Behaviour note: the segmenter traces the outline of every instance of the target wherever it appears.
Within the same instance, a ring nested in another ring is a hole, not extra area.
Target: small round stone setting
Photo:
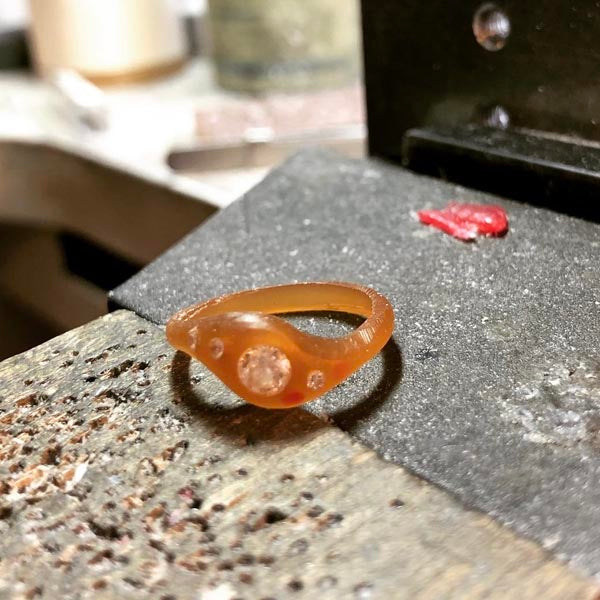
[[[237,368],[239,379],[251,392],[266,396],[273,396],[284,390],[291,378],[291,364],[284,352],[274,346],[258,345],[246,349],[239,358]]]
[[[224,349],[224,345],[223,341],[219,338],[215,337],[210,340],[209,345],[209,351],[211,355],[214,359],[219,359],[223,355]]]
[[[317,390],[323,387],[325,380],[325,376],[323,372],[319,370],[313,370],[308,373],[307,379],[307,387],[312,390]]]

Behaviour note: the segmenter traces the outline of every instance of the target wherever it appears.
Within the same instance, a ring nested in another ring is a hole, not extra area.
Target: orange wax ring
[[[281,285],[236,293],[191,306],[176,313],[167,323],[166,333],[169,344],[202,362],[234,392],[248,402],[266,408],[289,408],[313,400],[337,385],[379,352],[388,341],[393,331],[394,317],[392,307],[386,298],[371,288],[349,283],[321,282]],[[272,313],[288,313],[320,310],[350,313],[367,318],[356,330],[341,338],[324,338],[300,331]]]

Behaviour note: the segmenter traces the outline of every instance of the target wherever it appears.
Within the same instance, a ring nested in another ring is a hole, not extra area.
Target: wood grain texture
[[[199,364],[192,364],[165,343],[163,330],[126,311],[118,311],[0,364],[0,598],[139,598],[213,600],[284,598],[359,599],[592,599],[598,587],[548,556],[541,548],[510,533],[485,516],[466,510],[449,495],[379,458],[335,428],[301,410],[271,412],[238,403],[224,387]]]

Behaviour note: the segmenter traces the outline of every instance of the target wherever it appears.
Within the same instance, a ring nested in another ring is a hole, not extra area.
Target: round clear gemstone
[[[224,345],[223,341],[219,338],[212,338],[209,343],[209,349],[211,356],[215,359],[219,359],[223,355],[224,349]]]
[[[238,375],[242,383],[253,393],[270,396],[280,393],[287,385],[291,377],[291,364],[286,355],[279,349],[273,346],[259,345],[247,349],[243,352],[238,361]]]
[[[312,390],[317,390],[323,387],[325,380],[325,376],[323,372],[319,370],[313,370],[308,374],[307,381],[307,387]]]

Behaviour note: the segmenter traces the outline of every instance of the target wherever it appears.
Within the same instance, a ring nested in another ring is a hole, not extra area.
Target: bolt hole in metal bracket
[[[600,204],[597,191],[600,180],[600,81],[596,75],[600,53],[600,6],[594,1],[575,0],[568,2],[546,0],[530,3],[507,0],[495,3],[449,3],[439,0],[425,4],[412,0],[398,4],[389,0],[363,1],[363,22],[370,153],[401,163],[416,171],[445,178],[469,186],[593,220],[600,221]]]

